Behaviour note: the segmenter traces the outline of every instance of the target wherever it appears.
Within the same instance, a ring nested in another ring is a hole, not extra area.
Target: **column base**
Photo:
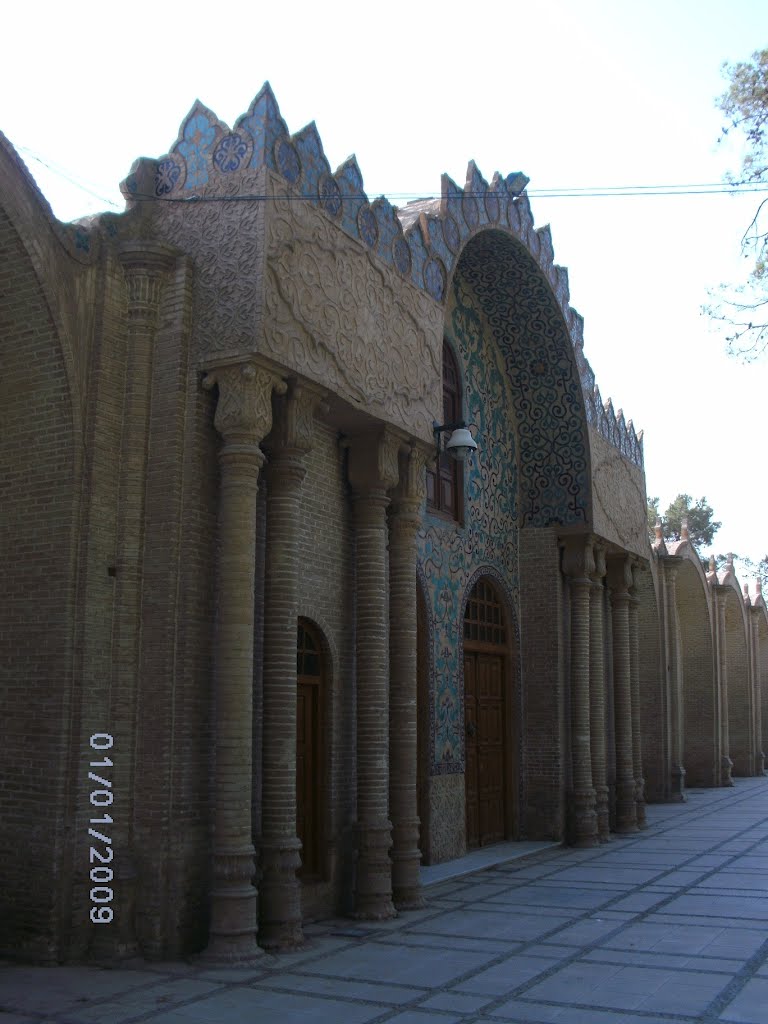
[[[418,847],[419,831],[419,819],[412,819],[393,826],[392,833],[393,847],[391,853],[393,902],[396,910],[409,910],[420,909],[426,905],[421,886],[419,872],[421,853]]]
[[[732,775],[733,762],[728,755],[723,755],[721,759],[721,787],[733,787],[734,783]]]
[[[248,843],[240,846],[214,848],[213,863],[214,886],[210,895],[211,920],[208,946],[201,956],[206,962],[225,963],[240,963],[259,958],[261,952],[256,942],[257,926],[257,892],[250,880],[256,875],[254,846]]]
[[[301,906],[301,891],[296,872],[301,865],[301,842],[295,837],[271,840],[262,837],[260,844],[261,881],[259,888],[259,944],[266,950],[291,950],[302,946],[304,942]]]
[[[391,833],[392,827],[391,822],[385,821],[374,824],[357,823],[357,873],[352,918],[364,920],[386,920],[397,916],[392,897],[392,863],[389,854],[392,843]]]
[[[142,956],[135,929],[136,913],[137,875],[131,851],[120,857],[119,867],[115,871],[114,887],[116,902],[113,906],[114,912],[113,921],[106,927],[95,927],[92,931],[92,938],[88,950],[88,958],[92,961],[102,963],[122,962]]]
[[[598,819],[596,811],[596,791],[592,788],[581,790],[575,790],[570,793],[571,826],[572,846],[580,848],[596,847],[600,842],[598,830]]]
[[[761,751],[756,754],[756,769],[755,774],[758,776],[766,776],[765,763],[765,754]]]
[[[681,765],[673,765],[671,775],[671,783],[670,802],[687,802],[687,796],[685,790],[685,783],[686,769]]]
[[[606,843],[611,842],[610,827],[610,818],[609,791],[607,785],[595,785],[596,803],[597,827],[598,836],[600,843]]]
[[[635,779],[635,793],[636,815],[637,825],[640,830],[647,828],[646,805],[644,794],[644,788],[645,780],[641,775]]]
[[[617,783],[616,830],[617,834],[626,834],[638,832],[636,799],[635,798],[635,782],[633,778],[629,780],[622,780]]]
[[[214,890],[211,895],[211,908],[212,918],[208,946],[198,957],[204,963],[231,964],[247,963],[259,959],[263,954],[256,941],[257,930],[256,911],[256,890],[249,885],[237,888]]]

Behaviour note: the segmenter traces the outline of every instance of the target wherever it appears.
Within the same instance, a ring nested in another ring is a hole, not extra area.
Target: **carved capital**
[[[386,493],[398,483],[400,477],[399,460],[400,439],[387,428],[377,428],[376,430],[355,436],[349,440],[349,480],[355,494],[361,496],[377,492]]]
[[[393,493],[393,499],[399,512],[408,513],[419,515],[426,496],[426,470],[427,462],[431,460],[433,454],[420,447],[415,445],[406,450],[401,449],[399,456],[399,482]]]
[[[634,561],[629,554],[623,554],[607,559],[607,572],[608,584],[614,600],[619,599],[629,600],[630,596],[629,591],[633,584],[632,566]]]
[[[173,267],[175,260],[175,252],[162,244],[144,242],[124,243],[120,250],[119,258],[124,270],[128,291],[128,315],[131,320],[140,324],[152,325],[156,321],[161,295],[166,273]]]
[[[228,365],[211,370],[204,379],[203,385],[208,391],[217,384],[219,392],[215,416],[215,426],[227,444],[237,444],[257,446],[269,432],[272,422],[272,391],[285,392],[287,386],[274,372],[249,362]]]
[[[593,550],[594,567],[590,575],[593,582],[602,587],[602,582],[607,573],[606,560],[606,550],[605,545],[598,543],[593,543]]]
[[[593,551],[592,537],[580,535],[566,538],[563,542],[563,573],[573,582],[590,582],[590,577],[595,570],[595,563]]]
[[[308,452],[313,445],[315,428],[315,414],[323,399],[325,393],[319,387],[292,378],[287,383],[287,389],[284,393],[276,392],[273,398],[274,427],[266,445],[271,454],[276,454],[283,450],[302,453]]]
[[[674,585],[679,569],[682,564],[683,560],[681,556],[664,556],[661,561],[667,580]]]

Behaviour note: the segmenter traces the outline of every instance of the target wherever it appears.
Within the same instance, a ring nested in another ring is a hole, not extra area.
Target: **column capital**
[[[633,561],[632,556],[627,553],[607,558],[607,573],[608,583],[613,600],[630,600],[629,592],[633,585],[633,575],[632,571]]]
[[[323,402],[326,391],[311,383],[302,381],[297,378],[292,378],[287,381],[286,391],[275,391],[273,402],[274,426],[265,445],[271,457],[278,456],[283,451],[303,455],[314,446],[315,414]]]
[[[177,254],[174,250],[160,243],[146,242],[125,242],[119,249],[118,256],[123,269],[128,289],[128,315],[130,319],[149,326],[153,325],[157,317],[161,292],[165,275],[174,265]]]
[[[597,586],[602,587],[604,579],[607,573],[606,558],[606,546],[598,541],[593,544],[593,554],[594,566],[590,576],[592,580]]]
[[[385,496],[387,492],[398,484],[400,478],[399,453],[402,441],[394,432],[385,427],[379,427],[373,430],[360,434],[348,439],[349,457],[349,480],[355,495],[359,497],[366,496],[378,492]]]
[[[412,515],[420,520],[422,509],[426,495],[426,467],[431,455],[423,448],[413,444],[408,450],[401,449],[399,453],[399,480],[392,493],[392,498],[397,515]]]
[[[666,575],[673,583],[682,564],[683,560],[682,556],[672,555],[665,555],[660,558],[660,562],[663,567]]]
[[[268,433],[272,424],[272,391],[284,394],[287,384],[274,372],[249,361],[216,367],[209,371],[203,381],[203,386],[207,391],[218,385],[219,392],[215,416],[215,426],[227,445],[234,444],[256,448]]]
[[[590,577],[595,570],[595,562],[592,535],[578,535],[566,537],[561,540],[563,547],[563,557],[562,566],[563,572],[569,579],[571,583],[591,583]]]

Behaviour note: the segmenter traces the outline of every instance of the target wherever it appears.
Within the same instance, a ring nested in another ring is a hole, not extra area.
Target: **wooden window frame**
[[[463,525],[464,517],[464,465],[442,449],[442,441],[441,448],[432,465],[427,467],[427,511],[448,521]],[[456,423],[462,421],[462,389],[458,361],[449,342],[444,337],[442,352],[442,385],[443,397],[442,414],[444,423]],[[446,497],[445,489],[449,491],[450,497]]]

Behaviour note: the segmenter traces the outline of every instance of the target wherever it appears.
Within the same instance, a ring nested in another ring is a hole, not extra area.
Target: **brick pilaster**
[[[629,619],[630,588],[632,579],[629,556],[623,555],[610,559],[608,563],[608,580],[611,593],[614,684],[614,707],[616,742],[617,797],[616,802],[616,831],[620,833],[637,832],[637,819],[633,748],[631,659]]]
[[[639,630],[639,608],[640,602],[637,596],[637,575],[640,569],[633,563],[632,570],[633,585],[630,592],[629,613],[630,663],[633,760],[637,826],[642,829],[646,827],[645,779],[643,775],[640,702],[640,653]]]
[[[726,608],[727,593],[730,588],[717,583],[711,584],[714,598],[715,638],[717,685],[718,700],[717,704],[718,726],[717,730],[719,751],[720,785],[724,787],[730,787],[734,785],[732,777],[733,762],[730,757],[729,734],[729,705],[727,659]]]
[[[758,607],[749,607],[749,628],[751,663],[751,687],[753,696],[754,716],[754,741],[755,759],[754,770],[756,775],[761,776],[765,775],[765,757],[762,738],[763,731],[762,676],[759,643],[760,621],[764,615],[763,609]]]
[[[592,586],[590,597],[590,733],[592,780],[595,793],[598,837],[601,842],[610,842],[610,821],[609,792],[607,781],[605,718],[604,607],[605,551],[602,546],[594,545],[594,568],[591,574]]]
[[[670,759],[671,763],[670,800],[683,802],[687,799],[685,793],[684,740],[683,725],[684,721],[682,669],[680,651],[680,627],[677,603],[677,576],[682,560],[679,556],[663,556],[660,560],[663,584],[663,639],[667,694],[670,722]]]
[[[121,752],[114,769],[114,785],[122,813],[116,817],[115,842],[115,873],[119,903],[115,910],[115,925],[107,929],[95,928],[90,950],[92,956],[123,959],[135,956],[139,951],[135,930],[136,874],[133,831],[135,758],[141,643],[141,617],[148,448],[154,349],[160,305],[166,277],[175,260],[175,252],[157,243],[124,243],[119,254],[127,289],[127,335],[125,385],[122,413],[122,434],[119,455],[117,542],[115,556],[115,609],[112,630],[112,683],[110,699],[110,715],[116,748]]]
[[[390,557],[389,571],[390,583],[390,772],[389,791],[393,846],[391,855],[394,906],[399,909],[414,909],[425,905],[418,876],[421,854],[419,848],[419,820],[417,811],[417,628],[416,535],[421,523],[425,486],[426,456],[421,450],[414,448],[400,458],[400,485],[395,493],[389,519]]]

